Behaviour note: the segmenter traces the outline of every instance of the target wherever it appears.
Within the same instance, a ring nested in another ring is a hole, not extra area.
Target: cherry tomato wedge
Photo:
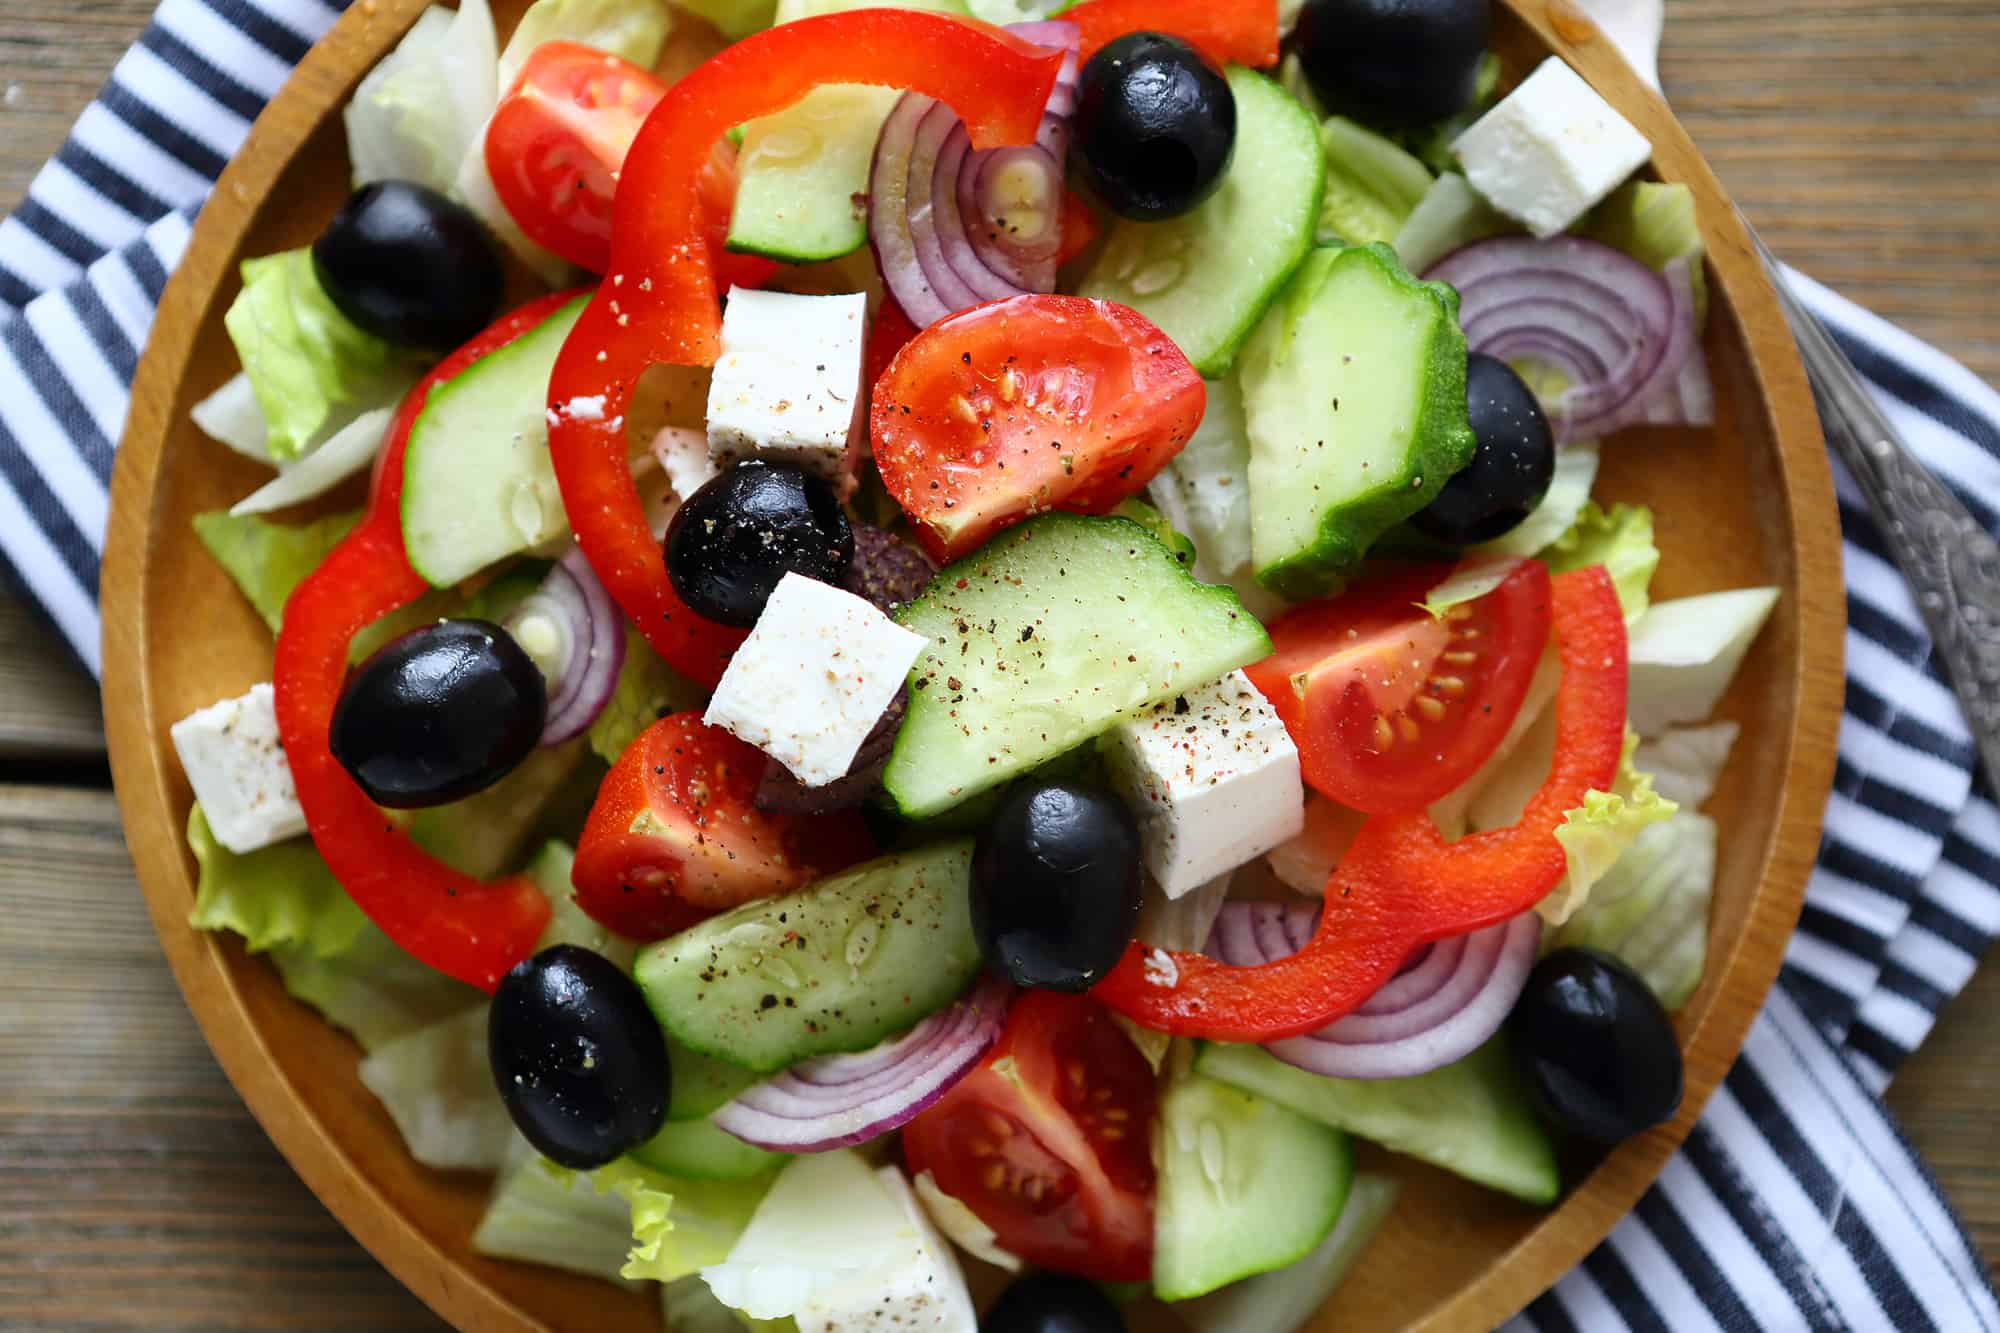
[[[998,1246],[1038,1266],[1106,1281],[1141,1281],[1150,1277],[1155,1179],[1149,1141],[1158,1098],[1152,1069],[1104,1008],[1086,997],[1032,989],[1016,996],[1001,1038],[979,1066],[903,1129],[903,1148],[912,1174],[930,1171],[939,1187],[969,1207],[996,1234]]]
[[[872,855],[873,845],[857,812],[815,816],[789,816],[756,810],[752,802],[766,759],[760,752],[726,732],[703,725],[697,712],[667,716],[642,733],[626,750],[602,784],[580,840],[572,874],[578,904],[594,919],[631,939],[662,939],[717,911],[757,898],[791,891]]]
[[[1451,572],[1450,566],[1425,566],[1359,584],[1339,596],[1298,607],[1269,626],[1275,653],[1246,672],[1274,706],[1300,750],[1302,774],[1313,787],[1343,805],[1376,815],[1421,810],[1466,781],[1496,748],[1518,712],[1549,638],[1551,619],[1550,581],[1546,565],[1526,559],[1489,593],[1435,617],[1418,603]]]
[[[966,553],[1006,526],[1050,509],[1099,514],[1139,491],[1176,455],[1202,419],[1206,395],[1201,379],[1171,340],[1139,313],[1116,303],[1068,296],[1020,295],[983,304],[948,316],[919,333],[897,354],[876,384],[870,412],[875,457],[886,487],[913,520],[919,542],[941,562]]]
[[[625,158],[648,114],[666,94],[667,85],[643,68],[592,47],[559,39],[536,47],[494,113],[485,141],[488,171],[504,207],[530,239],[572,263],[601,274],[609,265],[613,199]],[[697,178],[704,228],[720,286],[762,286],[778,265],[760,257],[728,254],[724,249],[736,188],[736,150],[720,139]]]
[[[1099,234],[1098,224],[1090,205],[1075,190],[1066,190],[1062,220],[1062,228],[1057,259],[1059,265],[1066,264],[1089,248]]]

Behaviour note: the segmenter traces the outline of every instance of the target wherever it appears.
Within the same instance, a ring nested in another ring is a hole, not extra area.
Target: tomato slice
[[[914,521],[919,542],[941,562],[964,554],[1007,525],[1048,509],[1100,514],[1141,489],[1178,452],[1202,419],[1206,391],[1197,373],[1169,338],[1139,313],[1116,303],[1066,296],[1021,294],[956,312],[919,333],[896,355],[875,386],[870,418],[875,457],[888,490]]]
[[[489,174],[505,209],[532,241],[573,263],[598,274],[608,269],[613,201],[625,158],[648,114],[665,95],[668,86],[650,72],[616,56],[579,43],[556,40],[536,47],[493,115],[484,146]],[[761,286],[778,269],[775,262],[756,256],[731,254],[724,249],[737,183],[735,147],[720,139],[696,180],[704,225],[719,288]]]
[[[1089,248],[1099,233],[1098,224],[1089,204],[1075,191],[1066,189],[1062,221],[1062,228],[1057,259],[1058,265],[1066,264]]]
[[[1150,1277],[1155,1177],[1149,1142],[1158,1098],[1152,1069],[1104,1008],[1086,997],[1046,991],[1024,991],[1015,998],[1002,1037],[980,1065],[903,1129],[903,1148],[912,1174],[930,1171],[940,1188],[965,1204],[996,1233],[998,1246],[1038,1266],[1106,1281],[1141,1281]]]
[[[702,725],[700,714],[686,711],[657,721],[628,747],[600,787],[578,847],[572,877],[578,903],[593,919],[628,937],[649,941],[670,935],[713,913],[749,900],[788,892],[870,856],[874,848],[859,814],[851,811],[815,816],[784,815],[757,810],[752,802],[766,761],[760,752],[724,731]]]
[[[1434,617],[1419,604],[1451,571],[1449,566],[1423,566],[1357,585],[1339,596],[1298,607],[1269,626],[1275,652],[1246,672],[1274,706],[1300,750],[1302,774],[1313,787],[1343,805],[1376,815],[1419,811],[1466,781],[1498,746],[1519,710],[1551,630],[1551,591],[1547,567],[1528,559],[1486,595]]]

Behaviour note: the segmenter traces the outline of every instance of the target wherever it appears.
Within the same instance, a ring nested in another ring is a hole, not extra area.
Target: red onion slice
[[[1471,350],[1501,357],[1532,357],[1553,363],[1572,383],[1548,409],[1561,440],[1598,437],[1638,421],[1687,418],[1692,425],[1702,412],[1705,366],[1697,379],[1687,368],[1700,357],[1687,262],[1677,260],[1663,275],[1610,246],[1581,237],[1561,236],[1542,240],[1511,236],[1475,242],[1443,258],[1424,275],[1455,286],[1461,299],[1460,318]]]
[[[1378,1079],[1412,1077],[1462,1058],[1497,1032],[1524,986],[1535,960],[1541,933],[1541,918],[1531,911],[1486,929],[1434,943],[1351,1014],[1315,1032],[1266,1044],[1273,1056],[1310,1072],[1337,1078]],[[1303,904],[1252,902],[1227,904],[1218,918],[1206,952],[1231,966],[1258,966],[1296,953],[1316,922],[1317,909]]]
[[[1060,239],[1069,116],[1076,104],[1079,34],[1074,24],[1051,21],[1013,25],[1012,31],[1038,44],[1065,49],[1068,55],[1049,98],[1034,145],[974,151],[963,123],[949,106],[915,93],[904,94],[883,125],[870,171],[868,232],[886,284],[912,322],[922,327],[969,306],[1018,294],[1053,290]]]
[[[826,1151],[861,1143],[898,1128],[935,1103],[982,1058],[1000,1034],[1012,992],[1004,983],[984,974],[967,997],[923,1020],[908,1032],[862,1052],[819,1057],[801,1063],[749,1089],[714,1113],[712,1122],[730,1134],[766,1150],[798,1153]]]
[[[544,581],[505,618],[505,626],[549,678],[548,701],[540,746],[560,745],[585,731],[609,703],[623,664],[626,644],[623,617],[578,547],[573,547],[547,574]]]

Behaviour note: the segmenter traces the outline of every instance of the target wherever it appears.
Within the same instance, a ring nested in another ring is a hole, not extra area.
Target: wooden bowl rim
[[[1835,736],[1842,709],[1843,596],[1836,510],[1817,417],[1782,314],[1735,209],[1708,207],[1700,220],[1708,251],[1750,350],[1749,376],[1776,447],[1791,535],[1799,634],[1795,672],[1797,697],[1776,813],[1745,927],[1709,965],[1722,975],[1716,997],[1685,1039],[1690,1074],[1682,1111],[1668,1126],[1621,1146],[1474,1282],[1445,1300],[1416,1327],[1435,1330],[1491,1327],[1524,1306],[1583,1258],[1637,1200],[1687,1133],[1737,1051],[1775,976],[1799,909],[1832,775]],[[439,1315],[463,1328],[524,1330],[547,1327],[471,1271],[397,1209],[284,1075],[225,963],[221,945],[186,922],[193,896],[181,826],[170,801],[164,725],[154,728],[151,673],[143,668],[148,609],[144,595],[170,411],[192,355],[193,337],[171,341],[155,334],[148,343],[132,390],[132,411],[117,458],[103,575],[104,705],[113,775],[130,851],[157,933],[183,994],[229,1079],[301,1178],[368,1250]],[[287,138],[291,126],[318,126],[416,17],[428,0],[374,0],[350,7],[296,69],[222,175],[164,295],[154,328],[193,330],[210,318],[230,260],[304,137]],[[1726,201],[1721,186],[1664,103],[1565,0],[1505,0],[1527,27],[1636,123],[1701,199]]]

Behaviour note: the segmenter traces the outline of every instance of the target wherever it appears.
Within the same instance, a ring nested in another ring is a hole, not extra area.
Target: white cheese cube
[[[1549,237],[1570,227],[1648,160],[1652,151],[1645,137],[1559,58],[1550,57],[1505,98],[1459,136],[1452,148],[1470,184],[1498,210],[1521,222],[1537,237]]]
[[[710,455],[707,439],[703,432],[688,428],[668,425],[661,428],[652,441],[650,451],[664,472],[673,495],[684,501],[721,472]]]
[[[1157,706],[1114,729],[1107,748],[1111,766],[1139,818],[1145,866],[1169,898],[1176,898],[1296,836],[1303,828],[1304,795],[1297,749],[1270,704],[1240,670],[1207,686]]]
[[[863,353],[866,327],[865,294],[818,296],[731,288],[724,312],[720,354],[713,369],[707,402],[707,436],[711,457],[720,466],[751,456],[796,464],[823,476],[843,492],[850,487],[865,432],[861,428]]]
[[[225,700],[191,714],[172,726],[170,735],[195,795],[217,840],[232,852],[247,853],[306,832],[307,825],[279,737],[271,684],[261,682],[241,697]]]
[[[902,627],[862,598],[795,573],[787,573],[772,594],[751,633],[732,658],[703,716],[706,724],[724,728],[773,757],[809,788],[825,785],[846,774],[864,740],[889,705],[928,640]]]

